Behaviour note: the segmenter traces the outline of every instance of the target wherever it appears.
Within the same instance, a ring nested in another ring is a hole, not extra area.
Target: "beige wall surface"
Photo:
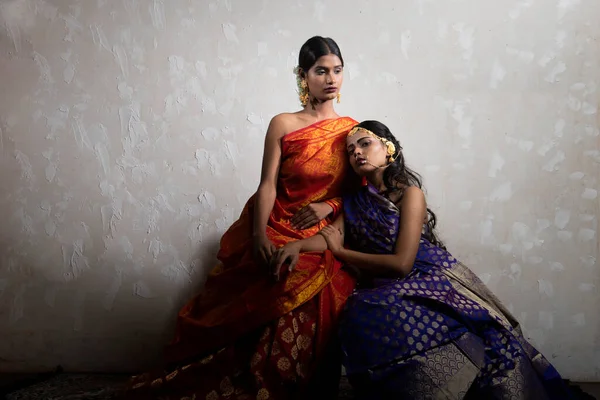
[[[329,35],[338,41],[346,61],[342,101],[337,112],[359,119],[380,119],[399,137],[410,165],[423,174],[431,207],[438,213],[440,231],[450,250],[480,276],[522,322],[526,335],[569,379],[600,380],[600,278],[598,258],[600,151],[598,108],[600,77],[600,3],[596,0],[394,0],[380,1],[206,0],[2,0],[0,8],[0,371],[23,371],[62,367],[72,370],[115,371],[146,367],[156,360],[172,329],[177,309],[200,285],[214,263],[219,237],[235,219],[258,183],[265,128],[273,114],[299,109],[293,71],[301,44],[313,34]]]

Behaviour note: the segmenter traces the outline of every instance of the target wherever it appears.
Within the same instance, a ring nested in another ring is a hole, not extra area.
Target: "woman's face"
[[[343,68],[342,63],[338,56],[330,54],[319,58],[306,74],[306,80],[310,94],[315,98],[321,101],[331,100],[335,99],[340,90],[343,80]]]
[[[346,141],[350,164],[354,170],[358,175],[363,176],[379,168],[387,166],[387,149],[380,139],[375,138],[364,130],[359,130],[351,136],[348,136]]]

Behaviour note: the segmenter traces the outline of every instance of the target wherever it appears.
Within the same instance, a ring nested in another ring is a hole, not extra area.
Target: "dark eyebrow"
[[[370,137],[368,136],[366,136],[362,138],[357,141],[357,144],[359,144],[365,139],[369,139]],[[354,147],[354,144],[351,144],[347,146],[347,149],[351,148],[349,147]]]
[[[328,67],[319,65],[317,65],[316,64],[315,69],[329,69]],[[337,65],[332,68],[334,69],[339,68],[343,68],[343,66],[341,65]]]

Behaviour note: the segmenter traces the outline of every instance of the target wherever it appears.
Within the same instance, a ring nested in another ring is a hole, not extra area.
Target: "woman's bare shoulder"
[[[275,115],[271,120],[270,126],[280,132],[284,135],[288,133],[293,132],[306,126],[310,125],[311,121],[304,113],[300,112],[286,112]]]

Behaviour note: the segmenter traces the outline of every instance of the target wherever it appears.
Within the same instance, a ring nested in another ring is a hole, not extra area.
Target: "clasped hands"
[[[275,281],[279,281],[285,271],[291,272],[297,265],[302,247],[302,241],[292,241],[277,249],[265,234],[255,238],[254,248],[255,258],[262,264],[268,266],[269,274],[273,277]],[[324,203],[314,203],[307,206],[302,209],[292,217],[292,223],[295,228],[300,229],[305,229],[317,223],[331,212],[331,207]],[[335,254],[343,248],[343,232],[332,226],[328,225],[318,232],[319,235],[323,236],[327,244],[327,248]],[[288,268],[282,268],[285,264]]]
[[[279,281],[285,271],[290,272],[295,268],[298,262],[300,254],[302,250],[302,241],[294,241],[286,244],[273,252],[270,260],[268,264],[270,273],[276,281]],[[335,254],[343,248],[343,232],[335,227],[327,225],[317,234],[323,236],[327,244],[327,248]],[[285,264],[288,268],[283,268]]]

